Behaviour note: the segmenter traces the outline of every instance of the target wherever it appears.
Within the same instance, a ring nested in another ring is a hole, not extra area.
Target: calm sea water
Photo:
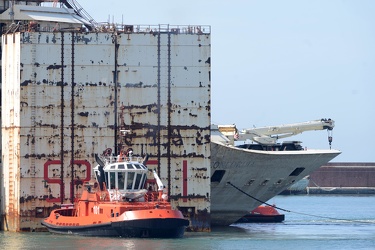
[[[299,195],[295,196],[277,196],[268,202],[292,212],[283,212],[286,218],[283,223],[263,224],[259,223],[243,224],[235,224],[229,227],[215,228],[209,233],[186,233],[183,239],[137,239],[84,237],[55,235],[48,233],[20,233],[0,232],[0,249],[7,249],[141,249],[150,249],[154,250],[171,249],[192,249],[196,250],[203,249],[312,249],[375,249],[375,196],[318,196]]]

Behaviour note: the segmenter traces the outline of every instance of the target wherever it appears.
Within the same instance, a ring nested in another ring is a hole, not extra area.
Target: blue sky
[[[342,154],[332,161],[336,162],[375,162],[375,145],[372,140],[375,134],[375,1],[336,0],[324,1],[286,0],[282,1],[240,0],[224,1],[220,0],[180,1],[165,0],[151,1],[142,0],[132,1],[105,1],[77,0],[80,4],[97,22],[112,21],[129,24],[211,25],[212,87],[212,124],[236,124],[239,129],[301,122],[323,118],[332,118],[337,123],[333,133],[333,148],[341,150]],[[286,140],[302,140],[305,147],[312,148],[328,148],[327,131],[310,131]]]

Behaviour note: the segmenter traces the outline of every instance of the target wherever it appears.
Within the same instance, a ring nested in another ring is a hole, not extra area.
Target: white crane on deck
[[[232,136],[234,140],[240,141],[251,140],[260,144],[265,145],[274,145],[278,139],[284,138],[299,134],[306,131],[319,130],[328,130],[328,138],[329,144],[331,147],[332,137],[332,131],[334,127],[334,121],[331,119],[321,119],[319,120],[314,120],[306,122],[272,126],[253,128],[245,129],[239,132],[235,127],[235,125],[231,125],[230,127],[223,125],[218,125],[219,131],[229,138]]]

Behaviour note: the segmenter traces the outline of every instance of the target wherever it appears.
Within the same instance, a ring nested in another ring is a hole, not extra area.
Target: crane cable
[[[263,204],[267,204],[265,205],[271,206],[282,211],[303,215],[309,216],[326,219],[335,220],[347,221],[351,222],[364,223],[371,224],[375,224],[375,222],[358,220],[345,219],[332,217],[326,216],[315,215],[311,214],[293,211],[278,207],[279,206],[269,204],[269,203],[263,201],[256,198],[257,197],[252,196],[239,188],[230,182],[227,182],[227,183],[242,193],[251,198]]]
[[[328,139],[330,150],[331,148],[332,141],[333,139],[333,135],[332,137],[333,132],[331,128],[331,130],[327,129],[328,135]]]

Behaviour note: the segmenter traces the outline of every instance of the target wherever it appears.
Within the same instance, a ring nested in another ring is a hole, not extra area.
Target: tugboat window
[[[127,164],[127,169],[134,169],[134,166],[131,164]]]
[[[110,175],[110,181],[109,186],[110,184],[110,189],[115,189],[115,172],[111,172],[109,173]]]
[[[125,173],[123,172],[119,172],[118,175],[118,188],[119,190],[123,190],[125,189],[124,187],[125,177]]]
[[[127,189],[130,190],[133,188],[133,184],[134,178],[135,173],[134,172],[130,172],[128,173],[127,184]]]
[[[105,184],[108,189],[109,185],[108,176],[105,172],[104,176],[105,178]]]
[[[140,165],[138,164],[134,164],[134,165],[136,168],[137,169],[142,169]]]
[[[136,181],[134,187],[136,189],[140,189],[140,187],[139,187],[142,175],[143,174],[136,174]]]
[[[142,174],[142,179],[140,189],[145,188],[145,184],[146,180],[147,179],[146,174]]]

